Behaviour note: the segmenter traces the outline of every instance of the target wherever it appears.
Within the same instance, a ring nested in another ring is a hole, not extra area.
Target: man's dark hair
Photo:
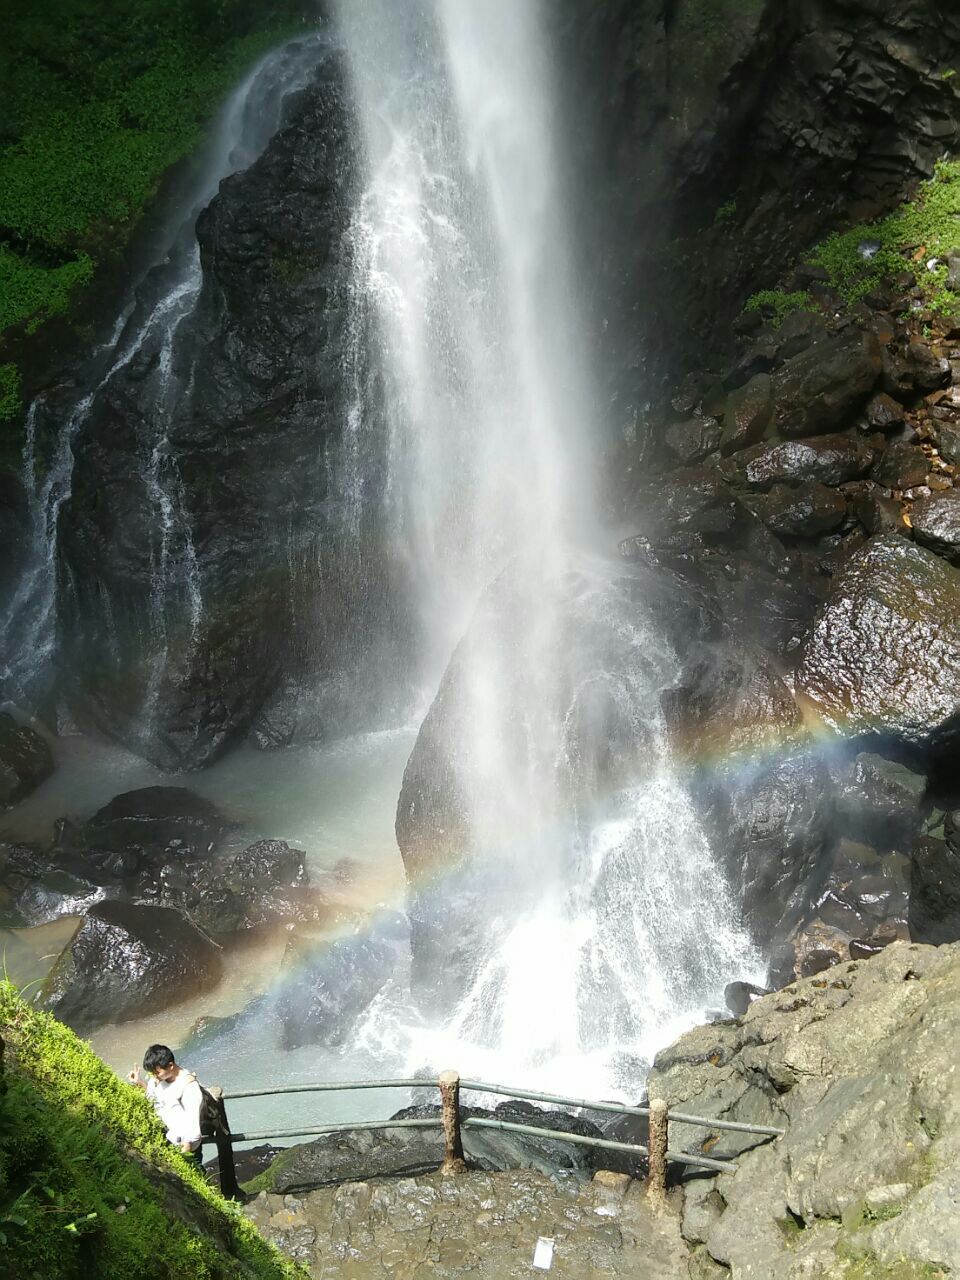
[[[159,1068],[167,1068],[174,1064],[175,1060],[172,1052],[167,1046],[160,1044],[153,1044],[146,1050],[143,1061],[143,1069],[149,1073]]]

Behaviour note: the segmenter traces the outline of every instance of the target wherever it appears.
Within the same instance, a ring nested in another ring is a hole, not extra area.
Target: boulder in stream
[[[79,1032],[88,1032],[104,1024],[123,1022],[153,1014],[203,993],[219,981],[223,969],[220,949],[175,910],[114,901],[98,903],[87,914],[72,941],[56,963],[42,990],[42,1003],[54,1015]]]

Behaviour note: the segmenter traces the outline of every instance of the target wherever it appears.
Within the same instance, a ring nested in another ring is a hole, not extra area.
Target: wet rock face
[[[815,435],[843,425],[852,413],[861,406],[875,384],[882,368],[880,346],[873,334],[853,331],[835,339],[821,342],[784,364],[773,377],[774,414],[777,428],[784,437],[791,438]]]
[[[307,546],[337,519],[338,494],[330,493],[324,458],[335,453],[343,419],[349,253],[347,235],[357,178],[356,149],[339,58],[331,55],[312,86],[289,105],[286,124],[253,166],[227,179],[197,224],[204,281],[195,310],[181,322],[168,359],[183,393],[168,431],[159,478],[173,501],[171,543],[164,557],[157,495],[149,489],[158,420],[149,390],[162,352],[149,343],[99,390],[78,442],[72,494],[61,515],[62,660],[76,717],[127,743],[167,768],[196,767],[212,759],[245,733],[259,710],[295,667],[300,643],[329,627],[333,596],[359,567],[321,559],[319,578],[299,579],[300,597],[294,602],[293,563],[319,563]],[[157,565],[167,564],[164,589],[159,590]],[[152,300],[144,296],[138,306],[146,315]],[[190,530],[192,553],[182,541]]]
[[[210,989],[219,981],[222,970],[221,950],[174,910],[107,901],[90,909],[68,949],[61,955],[42,991],[43,1006],[80,1033],[110,1022],[123,1022],[160,1011]]]
[[[911,853],[911,884],[909,918],[911,935],[916,941],[938,945],[960,940],[960,850],[955,841],[951,843],[930,837],[923,837],[915,844]]]
[[[876,733],[893,737],[920,750],[954,751],[960,738],[960,573],[935,555],[896,536],[887,535],[871,539],[863,550],[853,556],[837,579],[804,647],[797,679],[798,690],[829,725],[848,735]]]
[[[855,759],[833,771],[837,798],[837,822],[845,835],[855,840],[863,840],[880,849],[909,849],[922,821],[922,810],[927,784],[925,776],[876,754],[860,752]]]
[[[752,489],[766,490],[778,484],[796,485],[807,481],[829,486],[835,486],[864,476],[873,463],[873,453],[864,443],[846,435],[832,434],[805,439],[765,443],[735,453],[722,469],[732,482]]]
[[[726,866],[745,920],[755,938],[764,946],[787,931],[805,914],[815,885],[818,868],[829,844],[833,814],[833,793],[827,770],[813,752],[784,753],[781,747],[772,763],[758,757],[729,760],[713,771],[705,771],[695,782],[695,792],[703,809],[712,846]]]
[[[911,521],[916,541],[943,556],[956,565],[960,565],[960,491],[952,490],[915,502],[911,509]]]
[[[0,813],[18,803],[33,791],[54,772],[53,755],[46,741],[37,733],[27,726],[18,724],[9,714],[0,713]]]
[[[595,256],[602,313],[607,320],[602,356],[609,362],[611,380],[630,405],[645,403],[660,374],[665,386],[725,339],[715,318],[736,316],[747,293],[774,285],[788,264],[835,226],[856,223],[895,206],[910,183],[926,175],[958,139],[954,91],[938,74],[946,52],[960,45],[960,19],[936,0],[910,0],[888,7],[869,0],[762,0],[755,4],[704,5],[701,0],[606,0],[589,6],[565,0],[558,12],[577,109],[571,133],[582,146],[590,227],[596,227]],[[811,274],[796,287],[817,288],[818,280]]]

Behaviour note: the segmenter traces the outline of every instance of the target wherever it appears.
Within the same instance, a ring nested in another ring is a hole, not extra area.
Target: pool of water
[[[267,754],[244,746],[201,774],[167,775],[115,745],[85,737],[67,737],[51,742],[58,763],[54,776],[0,822],[1,838],[47,843],[58,816],[83,821],[120,792],[158,784],[185,786],[213,801],[230,820],[241,824],[243,840],[278,837],[305,851],[312,876],[317,877],[339,864],[349,863],[348,889],[365,916],[404,908],[404,876],[393,827],[403,771],[417,732],[413,726]],[[151,1042],[182,1046],[199,1018],[236,1015],[276,982],[287,942],[283,932],[230,952],[224,980],[214,991],[142,1020],[103,1027],[89,1037],[94,1050],[120,1074],[126,1074]],[[400,1063],[384,1064],[360,1044],[342,1052],[304,1048],[287,1052],[278,1048],[272,1028],[253,1026],[243,1034],[186,1055],[207,1082],[238,1089],[295,1081],[397,1075]],[[230,1111],[236,1127],[260,1130],[385,1115],[409,1102],[409,1093],[384,1093],[238,1101]],[[0,939],[11,976],[19,983],[37,983],[70,938],[78,921],[70,919],[32,930],[4,930]]]

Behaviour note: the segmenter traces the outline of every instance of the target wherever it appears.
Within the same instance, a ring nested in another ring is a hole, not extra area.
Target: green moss
[[[235,1206],[227,1204],[165,1139],[155,1115],[142,1093],[120,1081],[69,1029],[26,1005],[8,981],[0,983],[0,1025],[17,1067],[6,1072],[6,1095],[0,1098],[0,1272],[14,1280],[71,1280],[75,1277],[135,1277],[139,1280],[288,1280],[303,1274],[265,1242]]]
[[[935,258],[942,259],[953,250],[960,249],[960,161],[940,163],[933,178],[922,186],[917,196],[886,217],[833,234],[814,251],[813,258],[827,270],[831,283],[848,303],[854,303],[871,290],[884,276],[896,274],[909,266],[915,269],[929,309],[936,314],[947,316],[960,314],[960,296],[947,288],[948,271],[945,263],[928,272],[926,263]],[[860,246],[873,241],[877,250],[868,260],[863,257]]]
[[[8,420],[16,415],[21,409],[20,382],[19,370],[13,363],[0,364],[0,422]]]
[[[810,295],[804,291],[789,293],[779,289],[762,291],[750,297],[744,307],[744,311],[761,311],[767,313],[773,326],[779,328],[786,317],[794,311],[812,308],[814,304]]]
[[[847,1260],[849,1265],[843,1272],[844,1280],[946,1280],[947,1273],[929,1263],[921,1263],[905,1260],[888,1264],[883,1263],[872,1253],[854,1255],[844,1250],[841,1245],[837,1253]]]
[[[194,148],[217,105],[242,72],[263,50],[281,39],[306,10],[303,0],[278,0],[255,7],[236,0],[34,0],[30,5],[6,5],[0,23],[0,78],[4,84],[4,124],[0,160],[0,332],[24,324],[29,332],[68,307],[72,293],[92,279],[98,263],[123,247],[170,166]]]
[[[733,220],[737,210],[737,202],[734,197],[718,207],[714,219],[714,225],[722,225]]]

